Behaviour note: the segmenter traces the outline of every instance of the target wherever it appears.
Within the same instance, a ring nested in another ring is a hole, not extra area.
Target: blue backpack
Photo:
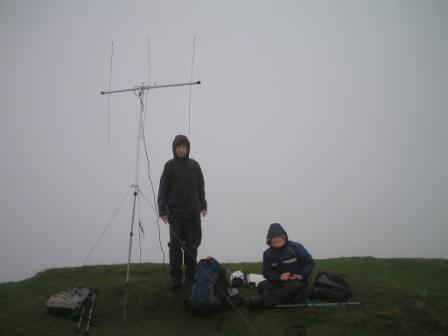
[[[225,310],[231,305],[229,290],[229,283],[227,277],[227,271],[217,260],[211,257],[200,260],[196,268],[196,274],[189,298],[187,302],[188,308],[192,311],[199,314],[209,314]]]

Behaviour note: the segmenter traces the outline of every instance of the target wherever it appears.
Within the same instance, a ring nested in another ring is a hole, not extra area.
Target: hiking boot
[[[171,289],[175,290],[179,289],[182,285],[182,279],[177,277],[173,277],[171,280]]]
[[[248,309],[256,309],[264,307],[263,300],[262,296],[258,295],[257,296],[253,296],[248,299],[246,305]]]

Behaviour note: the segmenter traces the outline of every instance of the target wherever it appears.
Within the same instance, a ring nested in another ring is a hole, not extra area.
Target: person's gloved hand
[[[163,222],[166,224],[168,223],[169,215],[167,214],[160,216]]]
[[[282,274],[281,275],[280,277],[281,281],[286,281],[290,280],[291,274],[292,273],[287,272]]]
[[[205,217],[206,216],[208,212],[207,209],[202,209],[204,210],[200,210],[202,211],[200,212],[203,217]]]
[[[290,275],[289,279],[292,280],[302,280],[304,279],[302,275],[298,274],[294,274]]]

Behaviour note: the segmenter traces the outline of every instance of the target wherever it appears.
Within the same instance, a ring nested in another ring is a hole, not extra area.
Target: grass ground
[[[131,271],[128,316],[128,335],[295,335],[419,335],[448,335],[448,260],[430,259],[378,259],[368,258],[343,258],[319,260],[314,275],[323,270],[342,275],[352,286],[355,300],[363,300],[367,305],[359,307],[250,311],[243,307],[224,313],[224,319],[220,321],[220,316],[202,317],[193,316],[183,308],[184,291],[172,293],[164,277],[162,264],[132,264]],[[50,295],[62,289],[73,287],[89,287],[98,289],[98,298],[95,310],[95,322],[90,335],[122,335],[122,306],[125,272],[125,266],[120,265],[74,268],[53,269],[42,272],[31,278],[18,282],[0,284],[0,335],[75,335],[75,321],[68,318],[53,317],[45,313],[45,303]],[[252,263],[226,264],[229,269],[258,273],[261,264]],[[242,293],[245,298],[254,291],[247,289]]]

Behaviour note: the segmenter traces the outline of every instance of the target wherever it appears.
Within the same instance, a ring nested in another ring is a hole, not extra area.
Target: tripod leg
[[[128,258],[126,275],[125,284],[124,296],[123,311],[123,335],[127,335],[127,305],[128,293],[129,281],[130,267],[132,247],[133,231],[135,215],[136,205],[136,201],[138,193],[138,186],[134,185],[135,190],[133,194],[134,195],[133,208],[131,223],[130,236],[128,254]]]

